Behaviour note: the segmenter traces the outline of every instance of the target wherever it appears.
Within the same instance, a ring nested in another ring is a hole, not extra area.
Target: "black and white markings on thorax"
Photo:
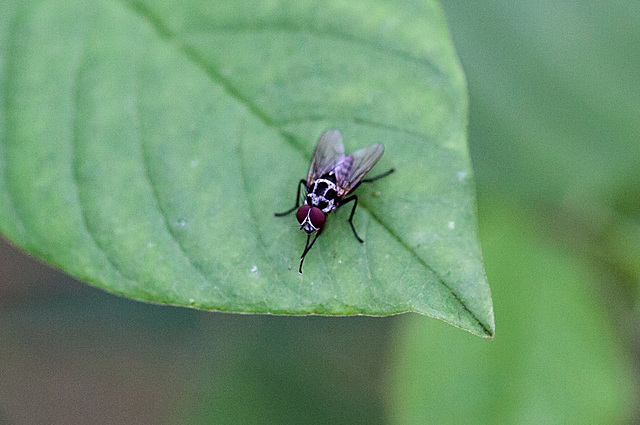
[[[323,212],[327,214],[333,211],[338,207],[337,202],[338,188],[334,171],[328,173],[313,181],[308,189],[308,193],[306,199],[306,204],[312,206],[319,208]]]

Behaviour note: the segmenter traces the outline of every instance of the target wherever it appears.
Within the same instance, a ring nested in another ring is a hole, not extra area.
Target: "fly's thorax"
[[[334,173],[330,172],[315,180],[309,185],[306,203],[311,206],[316,207],[326,214],[335,210],[338,205],[337,198],[339,189],[337,185]]]

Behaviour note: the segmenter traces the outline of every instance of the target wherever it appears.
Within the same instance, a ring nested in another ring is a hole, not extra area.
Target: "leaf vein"
[[[346,33],[335,31],[322,30],[317,28],[311,27],[304,28],[286,23],[276,24],[267,24],[260,26],[253,24],[249,27],[240,25],[236,26],[224,26],[202,29],[190,34],[195,35],[199,33],[230,33],[235,32],[243,34],[270,32],[286,32],[292,34],[310,35],[318,38],[344,41],[369,48],[369,49],[416,64],[429,67],[430,75],[436,79],[442,79],[444,76],[444,72],[428,58],[415,56],[405,51],[388,47],[390,46],[375,44],[368,40],[356,37]]]
[[[158,191],[150,172],[149,161],[149,150],[147,146],[146,140],[140,128],[140,108],[139,101],[140,97],[139,84],[136,84],[137,90],[134,99],[134,119],[137,143],[139,147],[144,179],[147,186],[155,208],[162,219],[165,230],[174,245],[186,260],[197,275],[201,277],[204,282],[212,283],[205,275],[203,270],[195,263],[185,249],[184,245],[178,237],[170,224],[169,218],[161,203]],[[229,299],[218,286],[214,285],[215,290],[224,298]]]
[[[414,137],[433,144],[433,139],[427,135],[418,131],[409,130],[396,126],[376,121],[357,117],[351,117],[350,122],[372,128],[377,128],[394,132]],[[284,127],[293,124],[297,124],[311,122],[331,121],[334,122],[346,121],[346,116],[334,116],[336,117],[317,115],[311,115],[309,116],[305,116],[295,117],[283,120],[276,121],[277,125]]]
[[[77,66],[72,85],[71,119],[72,121],[69,147],[71,159],[71,180],[75,189],[75,200],[78,206],[80,213],[80,222],[90,241],[117,275],[135,286],[139,286],[136,279],[127,275],[110,257],[107,251],[101,245],[95,236],[94,232],[87,219],[86,211],[83,205],[80,186],[79,169],[80,158],[77,154],[78,140],[79,115],[78,112],[80,79],[83,71],[84,41],[80,39],[80,50],[77,60]]]
[[[246,167],[244,155],[242,151],[243,132],[244,126],[240,124],[237,135],[237,143],[235,149],[236,158],[238,162],[238,166],[240,178],[240,183],[242,188],[241,192],[245,199],[247,205],[248,215],[257,234],[256,238],[259,246],[259,250],[262,251],[263,257],[268,258],[267,253],[268,252],[266,243],[264,241],[258,218],[255,213],[253,208],[253,204],[247,195],[248,191]],[[268,305],[267,301],[270,297],[268,292],[271,286],[272,285],[266,285],[267,291],[265,294],[263,301],[267,310],[268,310]],[[274,271],[276,281],[279,281],[278,274]]]

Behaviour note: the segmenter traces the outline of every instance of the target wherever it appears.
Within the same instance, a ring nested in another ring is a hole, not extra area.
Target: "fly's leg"
[[[365,183],[370,183],[385,177],[395,172],[395,168],[393,168],[381,174],[370,178],[364,179],[360,182]]]
[[[274,213],[274,216],[281,217],[281,216],[285,216],[289,214],[299,208],[300,204],[300,189],[303,185],[306,189],[307,182],[305,181],[307,180],[301,179],[298,186],[297,190],[296,199],[294,207],[284,212],[278,213]]]
[[[352,229],[354,235],[358,241],[362,244],[364,244],[364,240],[359,237],[353,224],[353,218],[358,202],[357,194],[352,196],[348,197],[340,202],[339,206],[345,205],[347,203],[354,201],[354,204],[351,212],[348,221]],[[351,190],[355,190],[360,183],[370,183],[387,176],[395,172],[395,168],[393,168],[381,174],[368,179],[364,179],[353,188]]]
[[[306,245],[300,260],[299,273],[302,274],[302,268],[303,262],[306,256],[306,255],[322,232],[323,229],[320,229],[316,234],[311,244],[309,244],[310,236],[311,238],[311,233],[308,234]]]
[[[362,244],[364,244],[364,242],[358,235],[352,221],[358,202],[358,200],[357,195],[352,195],[340,203],[340,206],[344,205],[349,202],[354,201],[354,204],[349,218],[348,221],[357,240]]]

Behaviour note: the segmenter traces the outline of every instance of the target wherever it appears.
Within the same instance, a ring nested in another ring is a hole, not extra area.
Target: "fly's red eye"
[[[320,209],[316,207],[312,207],[309,214],[309,215],[312,225],[318,229],[322,229],[324,225],[326,220],[326,216],[325,215]]]
[[[299,223],[303,222],[307,216],[310,206],[308,205],[302,205],[298,210],[296,214],[296,217]]]

